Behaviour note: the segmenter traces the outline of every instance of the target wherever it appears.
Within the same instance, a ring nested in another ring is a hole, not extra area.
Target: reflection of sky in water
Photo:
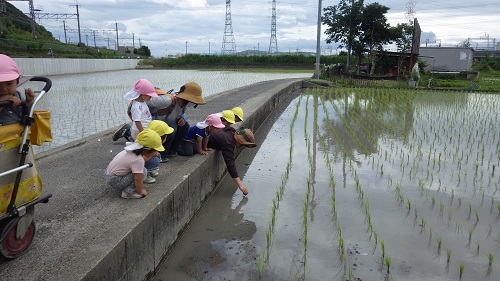
[[[117,126],[129,120],[125,113],[127,102],[122,96],[130,90],[138,79],[145,78],[149,80],[156,86],[165,90],[173,89],[177,91],[185,82],[194,81],[202,86],[204,96],[208,96],[232,89],[263,81],[287,78],[309,78],[311,73],[261,73],[226,71],[169,70],[125,70],[119,71],[53,76],[49,77],[52,82],[52,88],[37,105],[36,109],[44,109],[51,110],[51,122],[53,138],[53,143],[46,143],[40,147],[34,147],[35,152],[44,151]],[[39,91],[42,85],[29,82],[21,87],[32,87]]]

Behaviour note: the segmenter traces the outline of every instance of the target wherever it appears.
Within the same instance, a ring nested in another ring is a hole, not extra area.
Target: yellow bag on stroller
[[[12,124],[4,126],[0,126],[0,171],[7,171],[19,167],[21,155],[19,152],[19,148],[22,142],[22,137],[24,126],[17,124]],[[31,148],[27,155],[25,163],[33,163],[33,167],[23,170],[21,180],[16,199],[15,206],[19,207],[28,203],[36,199],[41,195],[43,187],[41,178],[38,172],[34,159],[34,155]],[[13,173],[0,178],[0,215],[5,214],[10,201],[17,173]]]

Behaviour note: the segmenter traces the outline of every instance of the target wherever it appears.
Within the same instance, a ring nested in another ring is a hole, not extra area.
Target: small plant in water
[[[459,266],[459,280],[463,279],[462,278],[463,273],[464,269],[464,263],[460,263]]]
[[[451,259],[451,251],[448,247],[447,250],[447,259],[446,260],[448,265],[450,263]]]
[[[493,253],[490,252],[487,254],[489,265],[490,268],[492,265],[492,264],[494,257]]]
[[[391,273],[390,272],[391,258],[389,255],[385,257],[385,262],[387,269],[387,274]]]
[[[386,257],[385,256],[385,244],[384,240],[381,240],[380,243],[382,251],[382,258]]]

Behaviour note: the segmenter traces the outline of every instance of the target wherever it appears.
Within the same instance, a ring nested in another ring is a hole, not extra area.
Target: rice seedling
[[[472,206],[470,202],[469,201],[468,208],[468,214],[467,221],[469,221],[471,216],[472,210]]]
[[[460,208],[462,202],[462,198],[460,197],[458,197],[458,208]]]
[[[465,266],[463,262],[459,264],[459,280],[462,280],[463,272],[464,272],[464,268]]]
[[[474,209],[474,211],[476,219],[476,224],[479,220],[479,217],[477,209]]]
[[[451,258],[451,251],[448,247],[447,249],[446,260],[448,266],[450,264]]]
[[[487,256],[488,260],[488,266],[491,267],[492,267],[492,263],[494,259],[494,257],[493,253],[489,252],[488,252]]]
[[[390,256],[386,256],[385,258],[385,262],[387,270],[387,274],[391,273],[390,272],[391,261],[391,257]]]
[[[440,198],[439,203],[440,207],[439,216],[441,219],[443,215],[444,206],[444,203]]]
[[[431,210],[433,210],[435,205],[435,198],[434,193],[431,198]]]
[[[478,257],[479,256],[480,246],[479,241],[475,240],[474,241],[474,242],[476,246],[476,250],[475,257]]]
[[[382,258],[386,257],[385,256],[385,244],[384,240],[380,240],[380,242],[382,253]]]
[[[468,243],[466,245],[467,248],[469,248],[471,243],[473,231],[475,230],[473,228],[469,228],[468,231]]]

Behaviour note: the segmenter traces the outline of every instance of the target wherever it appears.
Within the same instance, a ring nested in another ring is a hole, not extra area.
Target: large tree
[[[394,37],[396,38],[394,42],[400,55],[398,59],[398,75],[402,75],[402,74],[406,73],[405,64],[407,55],[411,50],[412,46],[413,30],[413,25],[408,23],[400,23],[395,27],[391,28],[391,33],[392,31]]]
[[[358,64],[367,49],[369,54],[369,59],[372,65],[370,73],[373,74],[375,69],[375,65],[381,52],[383,52],[383,46],[392,42],[397,39],[397,33],[393,31],[388,23],[385,15],[389,9],[388,7],[381,5],[377,2],[372,3],[365,6],[363,0],[356,1],[354,0],[341,0],[339,4],[325,8],[322,20],[323,24],[327,26],[325,33],[327,35],[326,42],[329,43],[334,42],[343,44],[340,47],[346,47],[348,51],[348,57],[347,64],[350,65],[350,57],[351,51],[358,59]]]
[[[383,51],[383,46],[392,42],[395,40],[394,34],[391,30],[385,15],[388,12],[389,8],[378,3],[374,2],[364,7],[362,11],[362,21],[360,27],[361,30],[360,35],[361,41],[365,47],[369,50],[369,59],[371,62],[371,67],[370,74],[374,74],[376,63],[378,59],[378,54]]]
[[[347,66],[349,69],[351,51],[354,46],[356,41],[359,41],[359,37],[361,33],[360,28],[362,20],[362,16],[364,1],[362,0],[341,0],[338,5],[331,6],[324,8],[324,14],[322,17],[322,23],[328,27],[325,33],[327,35],[326,42],[329,43],[334,42],[341,43],[340,47],[346,47],[348,52],[347,61]]]

